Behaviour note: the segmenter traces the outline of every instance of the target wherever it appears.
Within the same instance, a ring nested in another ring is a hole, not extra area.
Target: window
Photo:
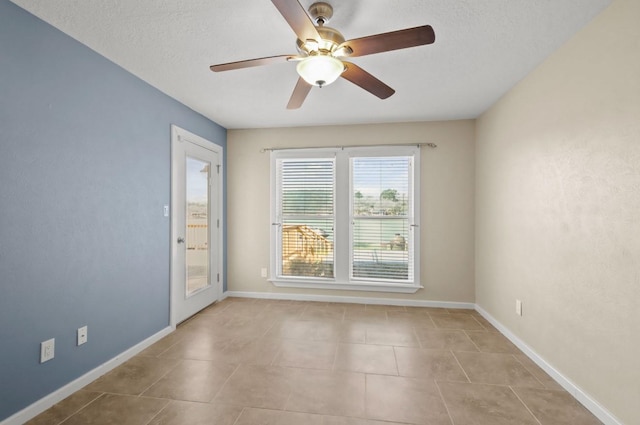
[[[280,150],[272,152],[272,251],[271,280],[277,285],[286,286],[415,292],[419,287],[419,233],[418,229],[419,205],[416,173],[419,168],[419,147],[390,146],[388,147]]]

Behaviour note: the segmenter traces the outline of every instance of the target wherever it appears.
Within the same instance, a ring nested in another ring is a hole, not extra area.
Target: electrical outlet
[[[54,358],[55,352],[55,339],[53,338],[48,340],[41,343],[40,352],[40,364],[50,360]]]
[[[522,301],[518,299],[516,299],[516,313],[518,316],[522,316]]]
[[[77,329],[77,345],[79,346],[86,343],[87,341],[88,332],[88,328],[86,325]]]
[[[266,278],[267,276],[267,268],[261,268],[261,276],[262,278]]]

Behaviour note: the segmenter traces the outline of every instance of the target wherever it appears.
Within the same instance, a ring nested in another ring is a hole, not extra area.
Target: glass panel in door
[[[187,156],[186,161],[186,269],[186,293],[187,297],[211,285],[210,272],[210,252],[208,219],[210,207],[209,192],[210,171],[211,167],[209,162]]]

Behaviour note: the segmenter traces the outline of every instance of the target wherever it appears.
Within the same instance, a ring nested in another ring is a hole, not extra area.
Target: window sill
[[[301,288],[310,289],[348,290],[357,291],[370,291],[379,292],[402,293],[414,293],[423,288],[421,285],[409,284],[398,284],[373,282],[351,283],[327,282],[312,280],[278,279],[268,279],[277,287]]]

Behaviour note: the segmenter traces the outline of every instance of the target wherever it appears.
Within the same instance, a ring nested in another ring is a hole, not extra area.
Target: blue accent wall
[[[163,205],[170,203],[170,124],[175,124],[226,148],[226,130],[171,98],[7,0],[0,0],[0,420],[8,417],[152,335],[169,325],[170,219],[163,217]],[[39,343],[50,338],[56,338],[55,359],[39,365]],[[76,328],[88,324],[89,343],[76,347]]]

